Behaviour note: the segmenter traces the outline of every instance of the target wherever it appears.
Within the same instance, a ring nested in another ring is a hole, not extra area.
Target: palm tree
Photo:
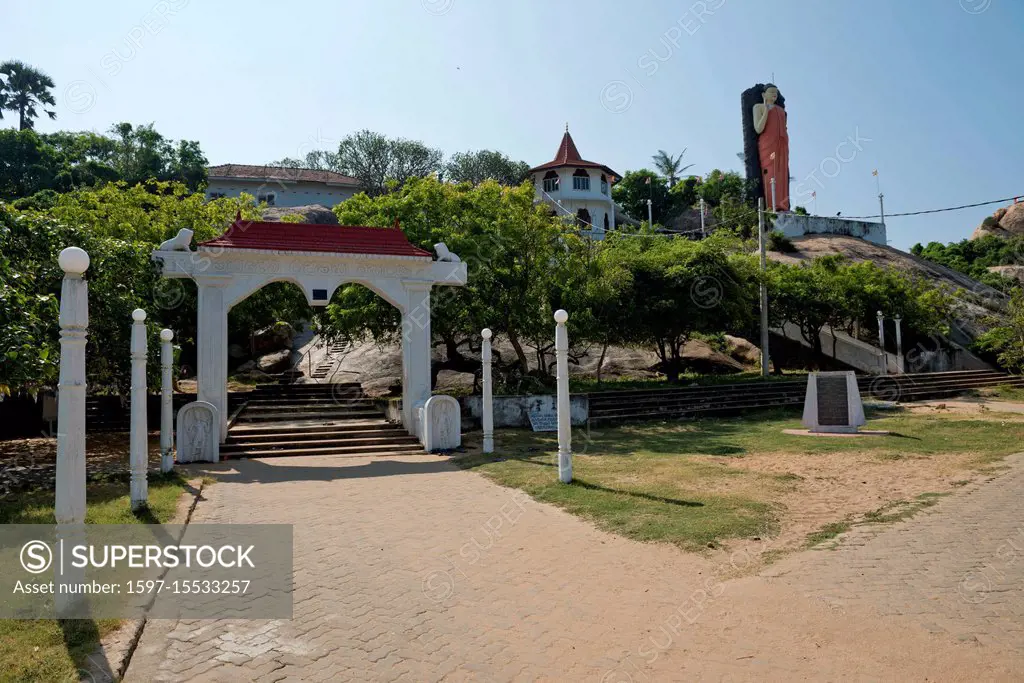
[[[678,181],[681,174],[694,164],[690,164],[680,167],[682,159],[686,151],[686,147],[676,158],[663,150],[659,150],[652,158],[655,165],[662,175],[668,178],[670,187],[675,185]]]
[[[32,129],[32,119],[40,116],[36,106],[41,108],[45,105],[55,106],[55,100],[50,91],[54,86],[53,80],[46,74],[22,62],[13,60],[0,64],[0,120],[3,116],[3,109],[19,112],[19,130]],[[56,114],[53,110],[42,109],[51,119],[55,119]]]

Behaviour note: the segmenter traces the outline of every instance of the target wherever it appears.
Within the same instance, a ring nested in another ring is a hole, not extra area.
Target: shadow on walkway
[[[290,464],[298,460],[309,460],[305,455],[296,457],[261,460],[235,460],[214,464],[197,465],[194,473],[213,476],[218,482],[235,483],[269,483],[293,481],[325,481],[414,474],[432,474],[459,470],[445,458],[428,461],[408,461],[381,459],[361,464],[331,466]]]

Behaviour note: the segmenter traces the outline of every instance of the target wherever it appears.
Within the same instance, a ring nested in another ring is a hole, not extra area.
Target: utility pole
[[[705,220],[705,203],[703,197],[699,198],[700,221],[702,238],[706,237]]]
[[[775,177],[771,177],[771,190],[772,208],[772,212],[776,214],[776,181]]]
[[[768,377],[769,359],[769,345],[767,285],[764,280],[766,272],[766,246],[764,212],[764,198],[758,198],[758,211],[759,243],[761,280],[759,289],[760,297],[761,337],[761,371],[762,377]]]

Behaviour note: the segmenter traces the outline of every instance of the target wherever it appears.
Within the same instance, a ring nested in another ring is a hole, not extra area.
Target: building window
[[[591,229],[591,217],[589,211],[584,208],[577,210],[576,219],[577,226],[582,229]]]
[[[590,176],[584,169],[578,169],[574,172],[573,179],[573,189],[580,191],[590,191]]]
[[[268,193],[266,194],[260,194],[257,196],[257,200],[259,203],[266,202],[267,206],[275,206],[276,202],[276,193]]]
[[[208,195],[210,200],[216,199],[223,198],[227,195],[226,194],[222,192],[210,192]]]
[[[543,182],[543,191],[549,193],[559,191],[559,178],[557,173],[553,171],[549,171],[544,177]]]
[[[600,177],[601,185],[601,193],[607,196],[608,192],[608,182],[606,177],[603,173]]]
[[[604,216],[604,230],[607,231],[609,230],[609,217],[607,213],[605,213]]]

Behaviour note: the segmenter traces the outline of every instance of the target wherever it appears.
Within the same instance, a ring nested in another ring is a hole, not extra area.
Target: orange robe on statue
[[[790,211],[789,184],[789,141],[786,121],[787,117],[784,107],[774,105],[768,111],[764,129],[758,139],[759,158],[764,187],[765,205],[768,210],[772,209],[771,177],[776,179],[775,196],[775,204],[777,211]]]

